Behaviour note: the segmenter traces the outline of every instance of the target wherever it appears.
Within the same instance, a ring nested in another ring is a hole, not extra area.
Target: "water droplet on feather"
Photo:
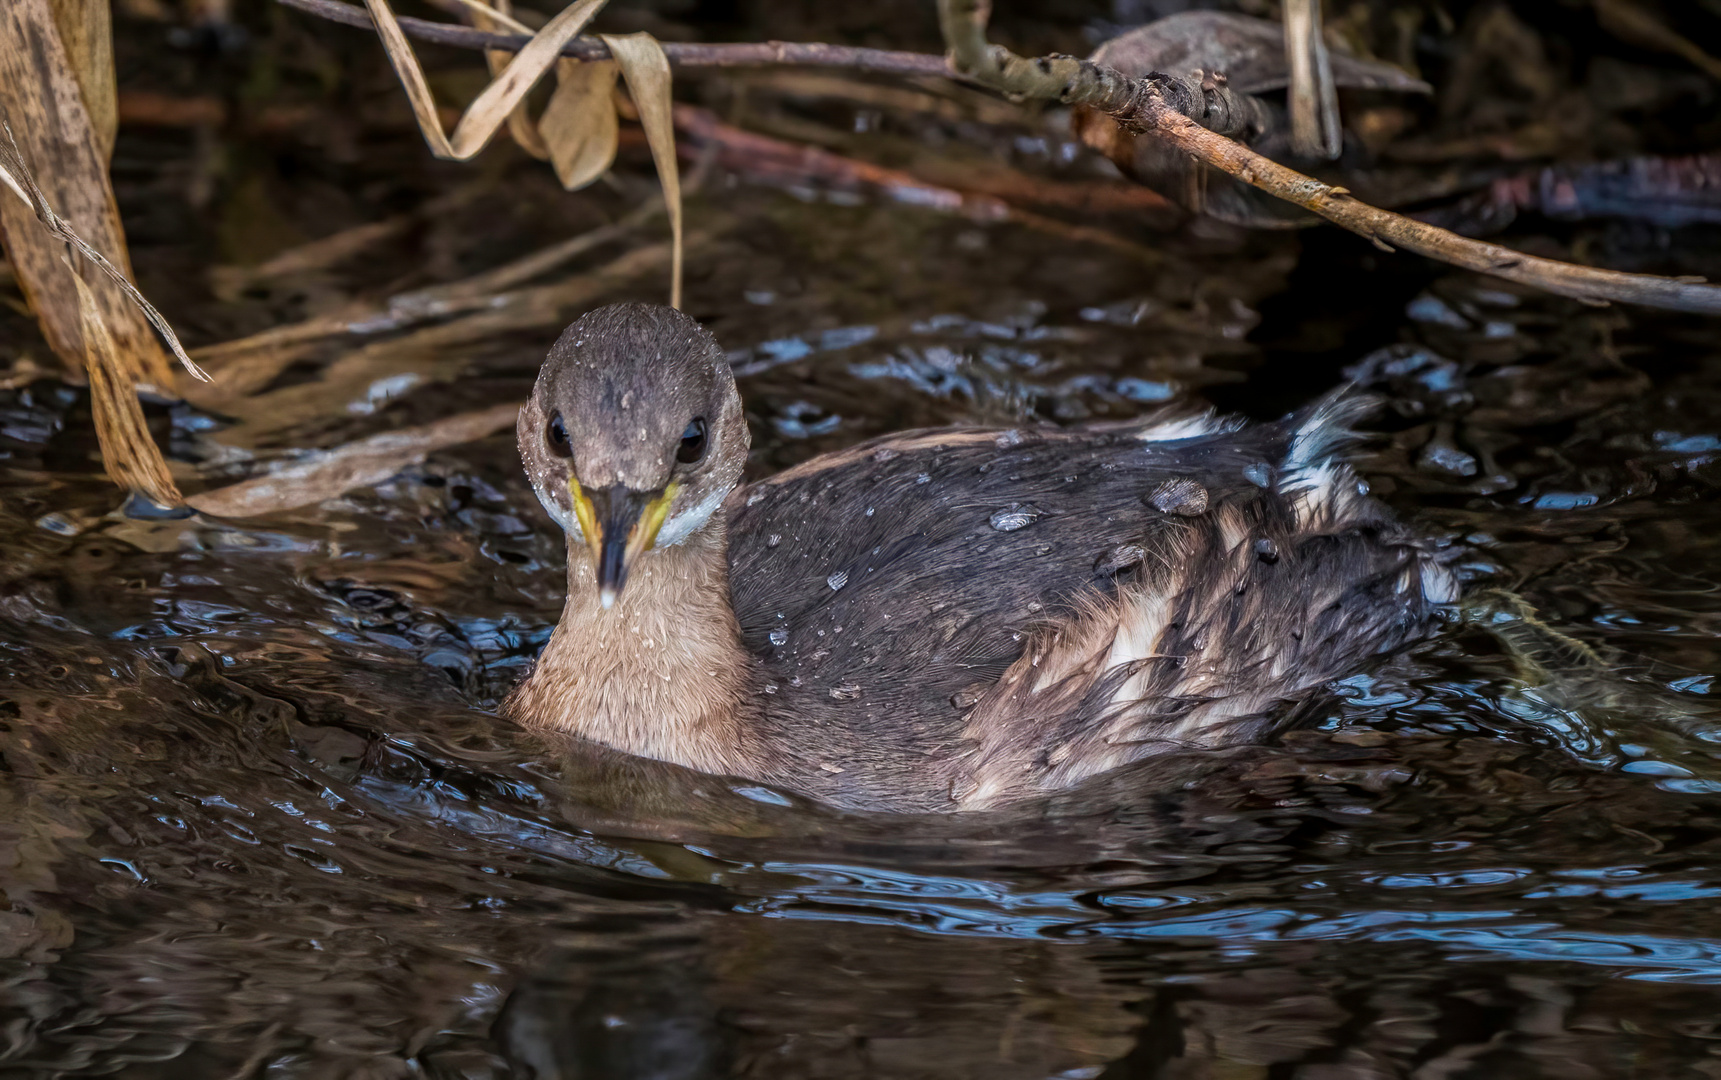
[[[1139,565],[1145,560],[1145,550],[1140,544],[1125,544],[1118,545],[1102,553],[1096,560],[1094,567],[1098,573],[1114,575]]]
[[[1162,513],[1193,518],[1207,511],[1209,504],[1208,492],[1203,486],[1191,479],[1179,478],[1163,482],[1145,501]]]
[[[992,529],[1002,532],[1016,531],[1030,525],[1041,516],[1041,512],[1031,505],[1012,503],[1007,507],[994,512],[988,520]]]

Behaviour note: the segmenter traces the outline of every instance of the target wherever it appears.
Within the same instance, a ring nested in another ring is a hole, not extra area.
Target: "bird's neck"
[[[742,647],[729,593],[725,523],[716,519],[682,543],[641,554],[632,568],[625,587],[608,611],[601,606],[590,552],[583,543],[569,542],[568,591],[563,614],[533,672],[509,700],[508,710],[523,723],[571,733],[634,755],[669,761],[711,773],[753,772],[745,712],[752,662]]]

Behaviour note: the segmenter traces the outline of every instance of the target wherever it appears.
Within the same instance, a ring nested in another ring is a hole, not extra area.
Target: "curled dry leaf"
[[[351,490],[380,483],[439,449],[481,439],[514,425],[520,406],[517,402],[456,415],[428,424],[376,435],[327,451],[318,452],[259,477],[190,497],[186,503],[200,512],[214,517],[245,518],[316,504]]]
[[[464,112],[450,137],[443,129],[436,105],[419,61],[386,0],[366,0],[391,64],[402,82],[424,138],[436,156],[453,160],[468,160],[483,148],[538,79],[547,72],[565,43],[575,37],[603,5],[604,0],[579,0],[556,15],[513,59]]]
[[[527,151],[549,157],[563,185],[571,190],[589,183],[610,167],[619,137],[611,95],[619,69],[637,103],[669,210],[673,240],[671,304],[679,307],[681,288],[682,213],[670,110],[671,84],[668,61],[660,44],[648,34],[601,35],[615,60],[582,63],[557,57],[601,7],[606,0],[578,0],[550,20],[510,61],[488,52],[494,79],[462,115],[451,136],[445,133],[421,65],[387,0],[365,0],[388,55],[402,83],[426,141],[436,156],[456,160],[470,159],[506,121]],[[525,94],[554,64],[558,69],[558,86],[541,121],[531,133],[522,137],[523,126],[531,125],[522,108]],[[484,29],[499,26],[526,33],[530,30],[503,11],[475,0],[460,0]]]
[[[555,62],[557,86],[540,119],[534,123],[523,100],[508,114],[509,133],[528,154],[551,163],[565,189],[574,190],[586,186],[608,169],[614,158],[619,140],[618,120],[611,102],[618,71],[612,60],[579,61],[563,57]],[[494,8],[480,0],[459,0],[459,4],[469,11],[477,28],[484,31],[506,30],[531,36],[531,29],[511,17],[508,0],[494,0]],[[485,55],[493,77],[499,77],[514,59],[514,54],[501,50],[486,50]]]
[[[508,124],[510,135],[525,152],[540,160],[548,160],[549,153],[524,100],[509,113]],[[463,0],[476,28],[489,32],[517,29],[522,25],[511,18],[511,0],[494,0],[493,6],[474,0]],[[513,54],[502,50],[485,50],[485,56],[492,78],[498,77],[513,59]]]
[[[579,61],[558,60],[558,84],[538,124],[552,165],[561,184],[569,191],[589,185],[611,166],[619,143],[619,123],[612,99],[620,69],[614,61]]]

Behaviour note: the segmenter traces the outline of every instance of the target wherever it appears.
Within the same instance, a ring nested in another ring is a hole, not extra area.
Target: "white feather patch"
[[[655,546],[673,546],[683,542],[708,521],[729,495],[729,489],[718,487],[699,503],[670,517],[660,529]]]

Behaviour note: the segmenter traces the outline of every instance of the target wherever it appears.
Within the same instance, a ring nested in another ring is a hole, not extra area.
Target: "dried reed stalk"
[[[18,279],[50,345],[72,374],[88,373],[95,424],[106,471],[115,482],[168,506],[180,499],[159,449],[150,437],[136,395],[140,383],[170,389],[173,370],[155,334],[159,333],[190,372],[201,376],[164,319],[131,283],[124,237],[107,172],[117,116],[106,5],[102,0],[8,0],[0,9],[0,181],[19,201],[0,194],[0,225]]]
[[[105,470],[109,478],[124,489],[140,492],[160,506],[178,506],[182,500],[161,453],[151,437],[137,395],[137,369],[118,349],[105,323],[93,291],[74,270],[72,276],[80,302],[83,340],[88,352],[86,369],[89,379],[93,416]]]
[[[1283,29],[1290,82],[1288,94],[1292,127],[1292,146],[1300,156],[1335,159],[1341,154],[1342,140],[1336,85],[1322,32],[1321,0],[1285,0],[1283,10]]]
[[[380,408],[393,396],[427,384],[454,378],[469,367],[473,345],[497,341],[512,333],[561,329],[577,313],[646,274],[661,273],[672,262],[672,244],[663,241],[625,252],[602,266],[561,280],[493,295],[455,319],[419,328],[401,336],[371,343],[337,358],[317,380],[221,403],[222,410],[240,421],[221,433],[224,446],[247,448],[279,441],[297,427],[332,415]],[[716,236],[716,228],[696,229],[686,238],[689,249],[696,250]]]
[[[209,377],[187,354],[167,320],[130,281],[129,276],[88,243],[67,221],[55,212],[23,158],[10,125],[0,120],[0,181],[30,208],[42,227],[61,242],[74,248],[78,255],[101,271],[106,281],[122,293],[125,297],[164,340],[185,369],[201,381]],[[114,319],[103,306],[103,323],[112,331]],[[165,385],[171,381],[164,362],[160,382]]]
[[[630,35],[600,35],[609,46],[624,75],[644,129],[663,191],[672,231],[672,280],[671,307],[681,306],[683,255],[683,227],[681,198],[672,113],[671,78],[668,62],[659,43],[650,35],[642,32]]]
[[[0,119],[11,126],[14,166],[8,167],[24,205],[0,198],[0,231],[4,232],[7,253],[50,347],[74,377],[83,371],[85,352],[79,296],[63,258],[65,237],[58,232],[57,222],[112,258],[120,279],[130,275],[124,237],[107,172],[107,151],[112,142],[98,129],[98,118],[86,104],[75,58],[62,39],[51,0],[8,0],[0,5]],[[159,386],[170,385],[170,366],[150,330],[113,281],[92,282],[98,306],[120,353],[132,357],[145,379]],[[42,196],[32,199],[19,172],[29,174],[31,187]],[[43,218],[42,207],[51,204],[56,215]],[[45,234],[32,217],[50,228]],[[91,54],[88,43],[79,51]]]

